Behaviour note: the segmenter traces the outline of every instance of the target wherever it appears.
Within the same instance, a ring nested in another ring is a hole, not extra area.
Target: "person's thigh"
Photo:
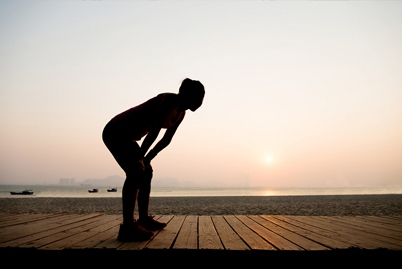
[[[103,141],[117,162],[120,166],[125,172],[127,176],[140,173],[143,169],[142,161],[142,157],[140,153],[140,147],[136,141],[131,139],[127,137],[121,127],[113,122],[109,122],[105,127],[102,134]]]
[[[119,165],[123,169],[127,176],[136,175],[143,172],[142,159],[140,155],[140,148],[138,144],[134,141],[123,142],[115,143],[107,145],[108,148]]]

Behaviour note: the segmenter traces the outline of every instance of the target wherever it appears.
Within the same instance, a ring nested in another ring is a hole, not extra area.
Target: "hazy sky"
[[[187,77],[201,81],[206,89],[204,104],[197,112],[188,112],[172,143],[153,160],[154,178],[170,177],[211,185],[242,186],[248,182],[250,186],[287,187],[402,186],[402,1],[324,2],[174,1],[0,1],[0,184],[27,183],[58,183],[59,178],[75,178],[78,182],[88,178],[104,178],[111,175],[125,176],[102,142],[101,135],[104,126],[113,116],[162,92],[177,92],[181,81]]]

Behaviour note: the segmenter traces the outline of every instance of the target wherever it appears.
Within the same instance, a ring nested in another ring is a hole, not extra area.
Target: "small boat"
[[[25,190],[21,192],[10,192],[12,196],[13,195],[31,195],[35,192],[29,190]]]
[[[111,192],[117,192],[117,188],[110,188],[106,191]]]
[[[88,190],[89,193],[96,193],[100,190],[96,189],[91,189],[93,190]]]

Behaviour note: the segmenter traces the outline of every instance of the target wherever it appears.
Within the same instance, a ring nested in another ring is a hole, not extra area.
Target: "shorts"
[[[143,157],[141,153],[140,147],[136,141],[130,139],[120,126],[110,121],[105,127],[102,134],[103,141],[119,165],[123,170],[126,174],[126,178],[139,178],[148,182],[152,179],[153,172],[151,167],[150,167],[144,171],[143,166],[142,159]]]

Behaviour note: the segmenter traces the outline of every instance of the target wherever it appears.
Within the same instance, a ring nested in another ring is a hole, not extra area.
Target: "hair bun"
[[[203,85],[200,81],[189,79],[191,78],[187,78],[183,80],[181,85],[179,89],[179,94],[190,95],[201,95],[202,93],[202,97],[205,93],[205,90]]]

